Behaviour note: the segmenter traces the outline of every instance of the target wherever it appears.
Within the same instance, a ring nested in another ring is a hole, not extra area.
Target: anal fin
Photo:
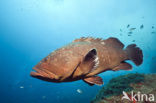
[[[88,84],[91,85],[91,86],[95,84],[98,85],[102,85],[103,83],[103,81],[101,77],[97,76],[92,76],[90,77],[82,79]]]
[[[113,68],[113,71],[122,70],[131,70],[132,68],[132,67],[129,63],[123,62],[122,63],[117,66],[118,67]]]

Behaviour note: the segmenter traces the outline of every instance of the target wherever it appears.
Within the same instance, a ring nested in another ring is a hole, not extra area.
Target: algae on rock
[[[148,75],[135,73],[133,74],[129,74],[121,76],[114,78],[111,80],[110,80],[108,84],[101,89],[94,99],[94,100],[91,101],[91,103],[120,103],[124,101],[121,101],[122,93],[123,91],[128,92],[132,91],[132,90],[136,91],[134,90],[142,89],[139,91],[143,91],[145,90],[146,92],[152,90],[151,89],[154,85],[151,83],[150,82],[151,87],[147,86],[149,85],[149,81],[152,82],[154,81],[153,79],[155,78],[156,79],[156,74],[150,75]],[[146,87],[147,88],[142,88],[142,87]],[[148,87],[150,90],[147,90]],[[156,84],[156,80],[155,80],[155,84]],[[155,86],[154,88],[156,88]],[[129,103],[128,101],[127,103]]]

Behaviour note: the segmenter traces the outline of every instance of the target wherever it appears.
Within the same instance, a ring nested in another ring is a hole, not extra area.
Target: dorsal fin
[[[82,37],[78,39],[76,39],[72,42],[100,42],[105,41],[101,39],[103,38],[99,38],[87,37]]]
[[[105,43],[111,46],[114,46],[122,49],[123,47],[124,49],[124,44],[120,42],[121,41],[116,38],[112,37],[109,38],[103,41],[105,42]]]
[[[100,38],[86,37],[82,37],[73,41],[74,42],[92,42],[104,44],[111,46],[117,47],[122,49],[123,47],[124,49],[124,44],[120,42],[121,41],[116,38],[112,37],[111,37],[105,40],[104,40]]]

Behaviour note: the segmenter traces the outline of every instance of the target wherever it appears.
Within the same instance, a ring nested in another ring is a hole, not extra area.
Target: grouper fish
[[[31,76],[45,81],[52,82],[60,83],[61,82],[70,82],[80,80],[82,80],[90,85],[94,85],[94,84],[98,85],[102,85],[103,84],[103,80],[102,79],[98,74],[104,72],[108,70],[116,71],[121,70],[131,70],[132,68],[131,64],[127,63],[126,60],[130,60],[134,62],[137,66],[141,65],[143,61],[143,57],[142,50],[134,44],[132,44],[128,45],[124,50],[124,44],[120,42],[117,38],[111,37],[105,40],[99,38],[85,37],[87,38],[83,37],[79,39],[77,39],[67,45],[60,48],[51,53],[46,57],[41,60],[33,69],[30,74]]]

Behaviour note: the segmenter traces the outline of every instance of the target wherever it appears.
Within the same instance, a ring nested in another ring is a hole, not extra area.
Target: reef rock
[[[141,74],[135,73],[137,74],[129,74],[122,76],[116,77],[109,81],[109,83],[104,86],[99,92],[94,99],[94,100],[91,101],[91,103],[156,103],[156,74]],[[122,98],[126,95],[129,99],[122,99]],[[124,96],[124,92],[125,94]]]

